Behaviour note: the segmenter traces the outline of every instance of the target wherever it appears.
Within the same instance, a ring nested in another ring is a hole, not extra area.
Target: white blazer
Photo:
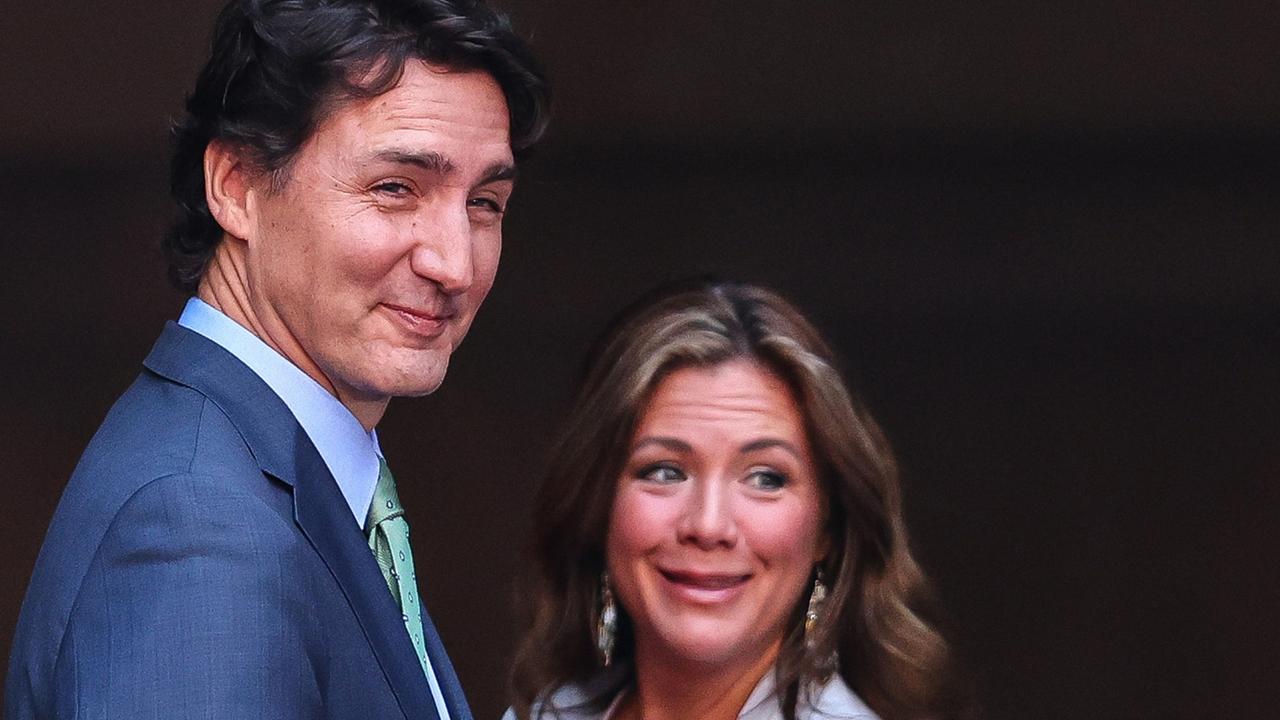
[[[801,702],[797,710],[797,720],[879,720],[878,716],[845,684],[838,673],[810,695],[810,703]],[[602,713],[576,708],[589,696],[586,687],[579,685],[570,685],[555,691],[551,707],[544,709],[540,703],[532,708],[532,720],[611,720],[625,695],[621,694],[612,701],[607,709]],[[775,673],[771,670],[765,674],[751,694],[738,715],[738,720],[781,720],[783,716],[775,695]],[[517,720],[514,712],[508,708],[502,720]]]

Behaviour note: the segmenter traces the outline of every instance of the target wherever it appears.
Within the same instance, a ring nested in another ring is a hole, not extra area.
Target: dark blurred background
[[[839,347],[850,374],[900,450],[915,545],[955,622],[955,644],[975,675],[990,718],[1274,718],[1280,716],[1280,251],[1275,236],[1280,223],[1280,11],[1268,2],[859,2],[513,0],[506,4],[545,60],[558,94],[553,138],[526,169],[510,216],[499,282],[439,393],[394,403],[379,432],[411,512],[427,598],[480,718],[496,718],[515,631],[509,608],[534,478],[589,340],[615,310],[660,280],[706,271],[773,284],[809,311]],[[0,535],[8,565],[0,577],[0,646],[6,649],[43,532],[80,451],[182,298],[167,288],[157,242],[168,218],[166,129],[202,61],[218,1],[19,3],[7,5],[0,69],[0,218],[3,332],[0,464],[6,469]]]

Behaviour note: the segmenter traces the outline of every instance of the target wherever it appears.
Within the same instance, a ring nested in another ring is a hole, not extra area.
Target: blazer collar
[[[223,411],[237,429],[263,471],[291,486],[295,486],[298,480],[297,463],[300,445],[308,445],[309,441],[287,407],[255,373],[224,348],[195,332],[169,321],[143,364],[149,370],[169,380],[200,392]],[[317,454],[312,446],[310,454]]]
[[[322,458],[286,406],[255,373],[222,347],[199,334],[169,322],[143,365],[154,373],[200,392],[223,411],[240,433],[262,471],[293,488],[295,522],[328,567],[353,610],[406,717],[439,720],[435,705],[401,616],[370,551],[366,539]],[[461,698],[449,698],[452,703],[466,704]]]

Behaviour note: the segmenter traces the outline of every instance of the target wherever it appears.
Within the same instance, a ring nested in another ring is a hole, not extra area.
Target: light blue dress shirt
[[[379,474],[380,451],[375,432],[367,432],[345,406],[312,378],[245,328],[198,298],[192,297],[187,304],[177,323],[202,335],[224,348],[256,373],[286,405],[309,437],[336,481],[358,524],[363,528]]]
[[[366,432],[354,415],[335,397],[299,368],[241,325],[197,297],[191,297],[177,323],[207,338],[227,350],[259,376],[286,405],[312,442],[334,478],[358,525],[363,528],[379,475],[381,454],[375,431]],[[450,719],[435,673],[426,659],[426,676],[441,719]]]

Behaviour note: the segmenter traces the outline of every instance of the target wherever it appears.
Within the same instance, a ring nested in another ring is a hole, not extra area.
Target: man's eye
[[[410,194],[412,190],[407,184],[394,181],[387,181],[374,186],[374,190],[380,193],[398,197]]]
[[[468,202],[469,207],[478,208],[482,210],[496,214],[502,214],[505,210],[498,202],[492,199],[483,197],[471,198]]]
[[[637,475],[640,479],[661,484],[669,484],[682,481],[687,477],[684,472],[677,467],[669,464],[654,464],[640,469]]]
[[[783,488],[787,484],[788,480],[785,474],[774,470],[764,469],[759,469],[751,472],[745,480],[747,484],[755,488],[763,490],[778,490]]]

